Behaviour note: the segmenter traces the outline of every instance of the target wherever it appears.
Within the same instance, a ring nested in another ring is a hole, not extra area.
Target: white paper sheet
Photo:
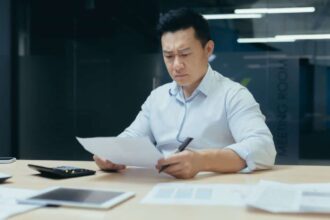
[[[330,213],[330,183],[321,183],[317,184],[296,184],[296,185],[302,192],[302,194],[300,204],[300,210],[304,212],[315,212],[326,213]]]
[[[299,211],[299,202],[301,198],[301,193],[298,189],[293,186],[286,184],[268,181],[260,181],[254,189],[254,190],[247,199],[247,204],[252,207],[262,209],[271,212],[295,212]]]
[[[27,205],[19,204],[15,201],[18,199],[23,199],[28,197],[34,194],[37,191],[31,190],[15,188],[1,187],[0,188],[0,220],[5,219],[10,217],[11,216],[19,214],[39,207],[41,206],[37,205]]]
[[[6,179],[11,177],[11,175],[3,173],[0,173],[0,182],[2,182],[3,180],[7,180]]]
[[[162,153],[155,147],[147,137],[140,137],[136,138],[126,137],[105,137],[85,138],[81,138],[77,137],[77,139],[86,150],[102,158],[107,159],[115,163],[122,164],[129,166],[134,166],[151,168],[155,168],[158,160],[163,157]]]
[[[260,181],[258,185],[254,189],[254,190],[247,199],[247,204],[252,207],[262,209],[270,212],[281,213],[298,213],[309,212],[330,213],[330,184],[286,184],[277,182],[267,181]]]
[[[245,198],[250,191],[253,186],[249,185],[237,184],[195,184],[173,183],[163,183],[155,185],[153,188],[146,196],[141,202],[145,204],[184,205],[217,205],[240,206],[245,206]]]

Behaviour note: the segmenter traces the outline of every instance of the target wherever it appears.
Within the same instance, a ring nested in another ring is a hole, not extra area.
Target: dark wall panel
[[[28,42],[25,55],[19,58],[19,149],[20,157],[26,159],[91,159],[91,155],[84,150],[75,139],[75,136],[89,137],[94,136],[115,136],[132,122],[144,101],[152,89],[153,79],[161,61],[156,53],[159,45],[155,32],[155,26],[158,16],[157,4],[152,1],[133,1],[117,2],[100,0],[96,1],[65,1],[47,2],[35,0],[36,1],[25,1],[26,7],[21,9],[29,12],[21,13],[29,17],[29,23],[25,24]],[[135,7],[124,7],[130,5]]]
[[[12,128],[11,123],[12,122],[11,117],[12,108],[11,101],[11,91],[12,87],[11,74],[11,25],[11,13],[10,0],[0,0],[0,156],[6,156],[13,155],[14,152],[12,147],[11,136],[12,132],[11,131]]]
[[[91,157],[78,145],[75,139],[74,126],[74,118],[73,77],[69,70],[67,63],[63,57],[48,57],[44,56],[40,57],[34,56],[32,57],[25,57],[20,59],[20,74],[19,85],[20,89],[19,98],[19,135],[20,157],[26,159],[87,159]]]

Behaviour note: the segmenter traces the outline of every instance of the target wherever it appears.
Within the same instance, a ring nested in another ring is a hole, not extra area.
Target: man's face
[[[212,41],[210,41],[206,44],[204,48],[199,40],[195,36],[195,31],[192,27],[187,29],[181,30],[174,32],[167,32],[162,35],[161,40],[162,47],[164,60],[168,71],[172,79],[174,80],[181,86],[190,93],[196,88],[202,79],[205,74],[207,70],[208,64],[208,57],[212,54],[214,45]]]

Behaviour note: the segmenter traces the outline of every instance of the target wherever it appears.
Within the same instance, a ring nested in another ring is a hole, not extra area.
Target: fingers
[[[174,164],[169,166],[162,172],[164,172],[171,175],[175,173],[182,172],[183,168],[182,164]]]
[[[189,151],[185,151],[171,156],[165,159],[160,159],[157,164],[156,167],[159,171],[160,168],[164,166],[168,166],[162,171],[168,174],[177,178],[184,179],[192,178],[193,177],[199,172],[197,168],[195,167],[196,163],[196,156],[194,152]]]
[[[181,179],[189,179],[195,176],[196,174],[192,172],[191,171],[189,167],[183,164],[175,164],[170,166],[164,170],[164,172],[176,178]]]
[[[156,166],[157,169],[160,170],[162,169],[162,172],[166,173],[175,177],[176,177],[183,173],[188,167],[187,166],[186,167],[187,163],[183,161],[176,163],[171,163],[171,164],[166,160],[165,159],[162,163],[161,160]],[[165,165],[160,165],[160,164],[164,164]]]
[[[107,160],[105,160],[95,155],[94,154],[93,158],[96,163],[99,167],[100,169],[108,171],[116,171],[121,170],[126,168],[126,166],[125,165],[112,163],[111,161]]]
[[[157,166],[161,166],[173,164],[179,163],[185,160],[186,160],[186,158],[189,153],[188,151],[183,151],[185,152],[179,152],[181,153],[174,154],[167,158],[163,158],[159,160],[158,159],[158,163]]]

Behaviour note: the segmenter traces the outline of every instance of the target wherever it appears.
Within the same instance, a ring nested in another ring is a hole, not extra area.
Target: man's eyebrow
[[[163,53],[174,53],[171,51],[163,50]]]
[[[188,48],[178,49],[178,52],[183,53],[184,52],[188,52],[192,49],[189,47]],[[163,53],[167,53],[170,54],[174,52],[172,51],[171,51],[163,50]]]
[[[180,52],[188,52],[192,49],[189,47],[187,48],[177,50]]]

